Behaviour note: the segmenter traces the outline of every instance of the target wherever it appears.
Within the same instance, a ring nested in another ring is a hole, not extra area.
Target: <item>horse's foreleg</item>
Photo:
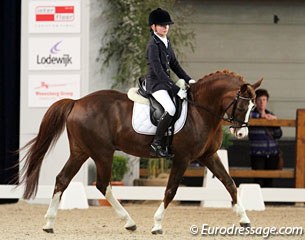
[[[101,192],[112,206],[119,217],[127,223],[123,226],[128,230],[132,231],[136,230],[136,225],[135,223],[126,210],[121,204],[113,195],[111,188],[109,184],[111,176],[111,161],[108,162],[110,163],[106,163],[102,165],[101,164],[96,162],[97,170],[97,181],[96,186]]]
[[[250,226],[250,221],[242,204],[239,200],[239,198],[237,194],[237,189],[233,179],[231,177],[226,170],[223,165],[218,155],[215,153],[212,157],[205,159],[201,160],[209,169],[223,184],[227,190],[230,194],[233,202],[233,208],[235,212],[239,215],[240,219],[240,225],[244,227]]]
[[[237,197],[237,203],[233,205],[233,208],[236,213],[240,218],[240,226],[243,227],[250,227],[251,225],[250,220],[247,215],[242,203],[241,202],[239,199],[238,195]]]
[[[172,166],[164,197],[163,202],[162,202],[157,210],[154,215],[154,225],[152,229],[152,234],[162,234],[163,232],[162,225],[162,221],[164,217],[166,208],[167,208],[169,204],[173,199],[175,195],[183,175],[187,167],[188,162],[177,163],[177,159],[176,161],[173,161],[173,166]]]
[[[79,170],[82,165],[84,162],[88,157],[80,154],[78,157],[73,157],[75,156],[70,155],[69,159],[62,170],[61,171],[57,176],[56,178],[56,182],[54,191],[53,196],[46,214],[45,217],[47,221],[46,225],[43,228],[44,231],[49,233],[53,233],[54,231],[53,229],[55,220],[60,202],[61,197],[63,193],[69,184],[71,180]]]

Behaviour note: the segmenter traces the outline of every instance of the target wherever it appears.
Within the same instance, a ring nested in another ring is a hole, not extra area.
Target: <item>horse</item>
[[[154,137],[137,133],[133,130],[132,123],[133,102],[128,98],[126,93],[114,90],[99,90],[77,100],[63,99],[54,103],[49,107],[42,120],[37,136],[28,142],[22,149],[27,149],[23,159],[24,165],[19,184],[25,184],[23,199],[29,199],[36,196],[40,169],[45,155],[56,142],[66,126],[69,141],[70,155],[65,165],[57,176],[53,195],[45,217],[47,222],[43,228],[45,232],[52,233],[55,219],[62,194],[68,186],[70,182],[86,160],[91,157],[95,163],[97,172],[96,187],[102,193],[112,206],[119,217],[125,221],[124,227],[133,232],[136,228],[136,224],[129,214],[117,199],[113,196],[110,183],[113,155],[116,149],[135,156],[146,158],[150,157],[150,144]],[[259,80],[253,84],[246,83],[242,76],[224,69],[205,76],[189,86],[188,93],[188,110],[186,122],[182,129],[173,136],[171,148],[174,156],[170,173],[163,200],[154,215],[154,223],[151,233],[156,234],[163,234],[162,221],[164,217],[165,211],[174,197],[184,173],[189,163],[195,160],[209,169],[224,185],[232,198],[233,209],[240,218],[240,225],[245,227],[250,226],[250,221],[238,197],[235,183],[223,166],[217,153],[222,141],[222,119],[227,119],[231,124],[232,133],[237,137],[244,137],[247,133],[247,125],[255,94],[255,89],[259,87],[263,79]]]

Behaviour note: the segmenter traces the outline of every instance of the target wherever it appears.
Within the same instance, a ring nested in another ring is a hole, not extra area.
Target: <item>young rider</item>
[[[170,69],[180,78],[185,80],[189,84],[196,82],[183,70],[175,56],[174,52],[168,39],[167,34],[169,30],[169,27],[173,22],[168,12],[158,7],[149,14],[149,24],[152,35],[147,47],[148,72],[146,78],[146,90],[161,104],[165,111],[159,121],[154,139],[150,146],[155,155],[161,157],[173,157],[173,155],[169,155],[168,151],[162,148],[162,139],[166,131],[170,125],[173,117],[176,111],[175,105],[171,99],[169,92],[173,95],[178,95],[181,99],[185,99],[187,96],[187,91],[179,88],[175,84],[170,77]]]

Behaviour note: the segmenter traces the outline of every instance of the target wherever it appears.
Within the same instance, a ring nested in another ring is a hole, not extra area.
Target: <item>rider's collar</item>
[[[164,37],[162,37],[158,35],[154,32],[154,36],[158,37],[156,38],[158,39],[154,38],[157,40],[157,39],[162,41],[166,47],[167,49],[169,41],[166,36]]]

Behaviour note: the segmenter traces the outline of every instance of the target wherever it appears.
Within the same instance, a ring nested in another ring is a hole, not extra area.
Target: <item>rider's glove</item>
[[[180,89],[177,94],[180,98],[181,100],[182,98],[182,100],[187,98],[187,90]]]
[[[190,79],[188,83],[189,84],[193,84],[197,82],[193,79]]]

